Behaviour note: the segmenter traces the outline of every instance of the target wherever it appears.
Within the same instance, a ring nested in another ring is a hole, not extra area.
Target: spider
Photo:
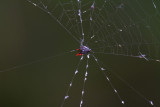
[[[76,56],[80,56],[88,53],[92,50],[86,46],[81,45],[79,49],[76,49],[78,52]]]

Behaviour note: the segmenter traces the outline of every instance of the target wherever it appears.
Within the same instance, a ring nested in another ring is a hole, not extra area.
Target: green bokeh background
[[[7,0],[3,1],[1,0],[0,3],[0,63],[0,71],[9,71],[7,72],[0,72],[0,107],[58,107],[60,106],[73,74],[79,61],[79,57],[74,56],[77,53],[64,53],[79,47],[79,44],[57,23],[48,15],[39,9],[33,6],[24,0]],[[160,63],[151,61],[147,62],[143,59],[131,58],[119,56],[105,55],[96,55],[106,66],[110,68],[110,72],[115,72],[148,98],[153,100],[156,106],[160,107]],[[84,103],[84,107],[121,107],[122,105],[108,83],[105,79],[104,75],[100,71],[97,64],[91,59],[89,62],[89,67],[88,71],[89,73],[88,78],[85,89]],[[142,98],[136,94],[131,90],[122,82],[113,75],[110,75],[112,81],[121,96],[126,102],[126,107],[150,107],[149,103],[148,103]],[[70,93],[71,98],[66,101],[64,107],[79,107],[82,85],[83,81],[84,69],[85,61],[80,68],[80,72],[76,78]],[[34,63],[21,67],[17,67],[17,65],[21,65],[49,57],[63,54],[62,56],[58,56]],[[18,68],[11,70],[14,66]]]

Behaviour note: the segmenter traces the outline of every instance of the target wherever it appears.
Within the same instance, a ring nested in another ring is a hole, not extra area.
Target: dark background
[[[59,107],[64,97],[70,81],[79,61],[79,57],[76,57],[76,52],[70,53],[64,53],[79,47],[79,44],[57,23],[48,15],[39,9],[35,7],[26,1],[20,0],[6,0],[4,1],[0,1],[0,72],[0,107]],[[160,63],[152,61],[147,62],[143,59],[123,57],[122,56],[104,55],[97,55],[98,59],[102,61],[105,66],[109,67],[109,72],[115,72],[131,85],[143,94],[147,98],[153,100],[153,101],[157,107],[160,107]],[[84,107],[121,107],[122,105],[117,97],[106,80],[95,61],[91,58],[89,61],[88,78],[85,89],[84,103]],[[119,81],[116,76],[110,75],[112,81],[122,98],[126,103],[126,107],[150,107],[149,103],[139,96],[133,91],[128,88],[123,82]],[[79,106],[84,73],[85,69],[84,68],[85,64],[85,60],[80,67],[80,72],[76,78],[73,87],[70,91],[70,99],[68,99],[64,105],[64,107],[75,107]],[[49,59],[49,56],[57,56]],[[48,58],[48,59],[44,60],[40,59]],[[33,61],[38,61],[34,64]],[[58,56],[55,55],[62,55]]]

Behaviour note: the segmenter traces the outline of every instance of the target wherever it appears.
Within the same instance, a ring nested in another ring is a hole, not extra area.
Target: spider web
[[[34,5],[39,7],[53,17],[76,41],[80,43],[83,38],[82,35],[84,35],[84,40],[85,44],[89,46],[95,53],[99,53],[108,54],[128,56],[135,57],[140,57],[145,56],[147,60],[154,60],[159,61],[160,57],[159,58],[160,50],[159,40],[160,38],[156,35],[160,34],[158,29],[160,24],[159,18],[159,11],[158,2],[149,0],[144,4],[143,2],[135,0],[136,1],[131,1],[123,0],[119,1],[117,0],[113,1],[109,0],[96,1],[86,0],[81,0],[81,7],[77,1],[71,0],[52,1],[52,0],[35,0],[31,1]],[[93,6],[93,8],[90,7]]]
[[[100,1],[92,0],[61,0],[57,1],[49,0],[27,0],[35,6],[38,7],[47,13],[55,20],[69,33],[72,38],[80,44],[83,42],[83,44],[88,46],[96,54],[107,54],[125,56],[131,57],[142,58],[149,62],[151,60],[159,62],[160,56],[160,44],[159,39],[160,39],[157,35],[160,33],[158,29],[160,26],[160,22],[159,17],[160,19],[159,6],[159,1],[149,0],[144,3],[139,0],[130,1],[124,0],[119,1],[117,0],[111,1],[113,0],[104,0]],[[117,91],[112,83],[109,78],[104,71],[105,70],[100,62],[94,54],[92,56],[97,63],[99,67],[104,74],[107,80],[123,105],[125,103]],[[87,79],[88,71],[87,73],[88,66],[88,59],[85,70],[85,74],[82,91],[80,92],[82,93],[80,103],[80,107],[83,106],[84,101],[83,99],[84,91],[84,87]],[[70,82],[68,90],[65,96],[61,106],[63,106],[68,98],[70,97],[68,94],[72,85],[73,81],[75,77],[79,70],[76,70],[71,82]],[[151,106],[154,106],[154,103],[148,99],[136,90],[125,81],[124,81],[128,86],[140,96],[144,99],[149,102]],[[83,56],[82,56],[78,65],[77,69],[79,69],[79,63],[83,60]],[[89,55],[87,57],[89,60]]]

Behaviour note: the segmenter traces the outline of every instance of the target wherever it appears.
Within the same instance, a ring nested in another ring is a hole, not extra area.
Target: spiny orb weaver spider
[[[81,45],[79,49],[76,49],[78,52],[76,56],[80,56],[88,53],[92,50],[86,46]]]

